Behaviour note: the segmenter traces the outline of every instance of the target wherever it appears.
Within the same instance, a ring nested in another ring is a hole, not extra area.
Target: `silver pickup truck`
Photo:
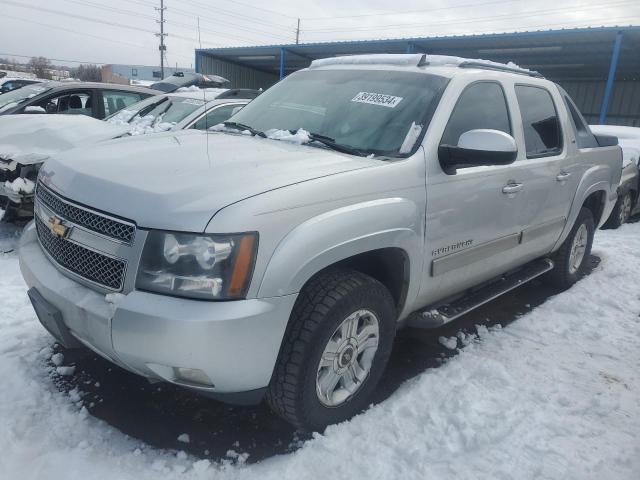
[[[112,362],[153,381],[168,381],[232,403],[252,403],[266,399],[274,411],[299,428],[318,429],[349,418],[367,406],[388,360],[396,331],[406,325],[431,328],[449,321],[542,274],[561,288],[569,288],[583,273],[596,228],[610,215],[620,178],[622,156],[615,137],[594,136],[567,94],[557,85],[528,70],[490,62],[426,55],[373,55],[319,60],[274,86],[212,132],[190,131],[112,141],[59,154],[41,168],[36,191],[35,220],[24,230],[20,250],[21,267],[35,311],[44,327],[65,347],[86,346]]]

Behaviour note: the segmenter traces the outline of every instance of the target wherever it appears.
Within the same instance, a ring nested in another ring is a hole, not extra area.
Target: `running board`
[[[411,315],[408,320],[408,326],[420,328],[435,328],[445,324],[528,282],[553,269],[554,265],[552,260],[546,258],[533,261],[516,271],[505,275],[493,282],[449,303],[428,307]]]

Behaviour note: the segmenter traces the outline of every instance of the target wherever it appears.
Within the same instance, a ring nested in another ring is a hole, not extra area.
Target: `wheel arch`
[[[313,277],[329,268],[350,268],[375,278],[389,289],[400,313],[410,298],[416,295],[419,288],[423,242],[423,223],[417,221],[420,211],[417,205],[409,199],[399,198],[387,198],[358,204],[332,211],[313,218],[296,227],[282,239],[270,258],[258,290],[258,297],[276,296],[299,292]]]

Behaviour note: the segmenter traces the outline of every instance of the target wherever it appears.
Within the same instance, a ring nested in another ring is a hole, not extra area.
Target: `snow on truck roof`
[[[453,56],[420,54],[369,54],[365,55],[356,55],[335,57],[316,60],[312,62],[309,68],[313,69],[327,66],[338,65],[373,65],[414,66],[418,67],[435,66],[488,69],[539,77],[543,77],[538,72],[521,67],[511,62],[506,64],[480,59],[471,59]]]

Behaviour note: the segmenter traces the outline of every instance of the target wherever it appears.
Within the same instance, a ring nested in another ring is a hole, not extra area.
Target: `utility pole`
[[[300,28],[300,18],[298,18],[297,21],[296,35],[296,39],[295,43],[298,44],[299,44]]]
[[[159,12],[160,16],[160,20],[156,21],[160,24],[160,33],[154,34],[160,38],[159,53],[160,51],[160,63],[161,79],[164,79],[164,61],[166,49],[166,45],[164,43],[164,39],[167,35],[164,31],[164,22],[165,24],[164,15],[164,11],[167,9],[164,6],[164,0],[160,0],[160,8],[154,8]]]

